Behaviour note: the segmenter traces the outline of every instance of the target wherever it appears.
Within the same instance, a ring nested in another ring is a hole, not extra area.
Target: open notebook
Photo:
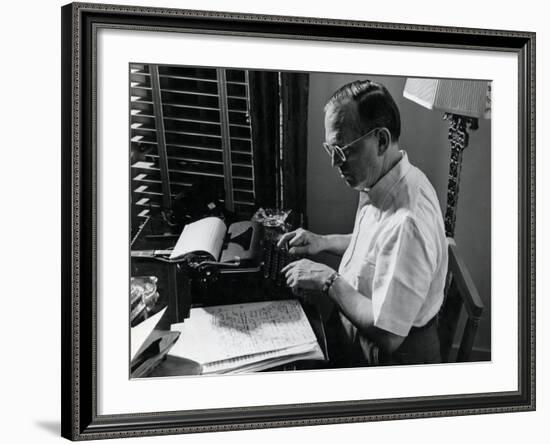
[[[298,300],[275,301],[217,306],[191,309],[190,316],[185,322],[172,325],[172,330],[180,332],[179,338],[168,354],[196,361],[202,365],[202,374],[227,373],[238,373],[262,370],[300,359],[324,359],[324,355],[308,320]]]

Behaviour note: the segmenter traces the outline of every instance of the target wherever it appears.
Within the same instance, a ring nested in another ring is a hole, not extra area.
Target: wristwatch
[[[336,280],[336,279],[340,277],[339,273],[335,271],[327,278],[322,287],[322,291],[323,293],[328,294],[329,290]]]

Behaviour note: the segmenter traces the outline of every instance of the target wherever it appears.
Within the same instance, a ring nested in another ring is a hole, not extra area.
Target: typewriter
[[[185,225],[173,248],[150,250],[131,250],[132,260],[148,259],[163,262],[173,269],[172,279],[175,283],[171,291],[177,294],[172,303],[177,306],[177,314],[173,320],[179,321],[188,316],[190,307],[280,299],[294,297],[286,286],[284,277],[279,271],[287,264],[299,258],[289,253],[286,248],[277,246],[280,237],[298,225],[289,221],[289,211],[266,209],[259,209],[250,220],[240,221],[227,225],[220,217],[208,216]]]

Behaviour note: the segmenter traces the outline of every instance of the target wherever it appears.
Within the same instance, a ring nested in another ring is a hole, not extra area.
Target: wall
[[[448,123],[442,119],[442,113],[428,110],[403,97],[405,77],[311,73],[310,78],[310,87],[308,125],[308,217],[311,230],[322,234],[351,232],[357,204],[357,193],[347,187],[336,171],[331,168],[330,161],[321,145],[324,141],[324,105],[333,92],[350,81],[367,78],[384,84],[396,102],[401,114],[402,128],[400,147],[407,151],[410,161],[425,173],[435,188],[443,212],[445,211],[450,148],[447,137]],[[486,350],[490,349],[491,333],[491,263],[490,259],[491,243],[491,216],[490,212],[491,186],[490,164],[491,154],[490,120],[480,119],[480,129],[471,132],[470,145],[464,153],[455,236],[459,250],[465,261],[486,307],[474,346]],[[334,258],[326,256],[326,260],[332,265],[336,264]]]
[[[59,436],[60,406],[60,200],[60,108],[60,7],[66,0],[6,2],[3,10],[4,24],[0,27],[3,63],[0,78],[3,88],[1,114],[5,167],[0,176],[2,195],[2,284],[4,303],[0,326],[2,342],[2,366],[0,370],[0,384],[3,443],[65,443]],[[313,443],[392,442],[412,442],[456,444],[487,442],[503,443],[544,442],[550,418],[550,386],[544,376],[548,374],[548,356],[550,305],[544,300],[549,291],[546,269],[550,236],[539,229],[537,247],[537,412],[481,415],[290,428],[114,440],[109,442],[125,444],[175,443],[210,444],[220,442],[231,444]],[[550,192],[550,179],[543,174],[548,169],[544,128],[549,116],[550,94],[543,73],[549,62],[550,34],[546,31],[550,17],[542,2],[527,0],[521,2],[480,2],[476,0],[464,0],[455,5],[433,0],[392,0],[374,5],[346,0],[313,3],[284,0],[260,2],[249,0],[116,0],[116,3],[287,15],[315,16],[360,20],[537,31],[537,146],[537,227],[544,227],[550,219],[546,197]],[[466,175],[475,170],[465,164],[463,184],[467,182]],[[475,150],[471,150],[466,156],[474,156]]]

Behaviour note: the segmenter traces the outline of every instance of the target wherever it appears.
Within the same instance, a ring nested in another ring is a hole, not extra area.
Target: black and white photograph
[[[128,64],[128,143],[130,238],[129,315],[130,319],[129,378],[148,378],[269,372],[312,371],[386,366],[433,365],[491,361],[491,180],[491,79],[412,77],[371,73],[339,73],[260,70],[243,67],[214,67],[142,63],[138,61]]]

